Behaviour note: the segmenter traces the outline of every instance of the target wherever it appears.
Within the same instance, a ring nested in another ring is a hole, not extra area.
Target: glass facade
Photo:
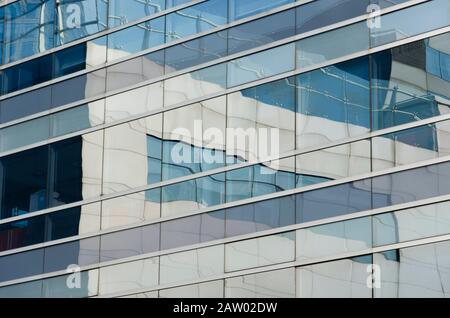
[[[195,2],[182,0],[108,0],[17,0],[0,6],[0,297],[64,298],[109,297],[138,298],[319,298],[449,297],[450,293],[449,264],[450,127],[450,6],[447,0],[414,1],[342,0],[295,1],[291,0],[208,0]],[[372,4],[381,7],[380,26],[366,14]],[[79,289],[68,286],[72,269],[79,275]]]

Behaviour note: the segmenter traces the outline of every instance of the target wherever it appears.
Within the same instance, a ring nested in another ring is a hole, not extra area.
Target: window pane
[[[1,158],[3,169],[3,184],[2,207],[2,218],[12,217],[43,209],[48,206],[47,199],[47,180],[48,158],[48,147],[43,146]]]
[[[98,285],[98,275],[99,271],[97,269],[79,273],[80,288],[69,288],[67,283],[70,279],[69,275],[53,277],[48,279],[43,279],[43,298],[84,298],[93,296],[97,295]]]
[[[107,68],[107,90],[108,92],[124,88],[162,76],[164,69],[164,51],[162,50],[128,60],[111,66]]]
[[[371,217],[356,219],[311,227],[298,230],[296,236],[297,242],[296,249],[297,261],[310,261],[324,257],[338,255],[372,248],[372,238]]]
[[[108,3],[102,0],[80,0],[76,1],[70,0],[61,0],[57,8],[58,16],[57,44],[60,45],[68,43],[75,40],[83,38],[89,35],[97,33],[107,28],[107,15]]]
[[[225,267],[226,272],[241,270],[245,269],[265,266],[292,261],[295,259],[295,232],[288,232],[275,235],[230,243],[225,245],[226,260]]]
[[[165,0],[154,0],[146,1],[134,0],[126,2],[126,3],[122,0],[109,0],[109,11],[108,24],[110,28],[132,22],[159,12],[165,10]]]
[[[159,292],[159,298],[223,298],[224,284],[224,280],[218,280],[216,281],[196,284],[167,289],[161,290]]]
[[[165,24],[165,16],[145,22],[119,31],[108,35],[108,61],[112,61],[154,47],[164,44]]]
[[[149,85],[128,91],[106,98],[106,122],[111,122],[122,119],[149,112],[163,107],[163,82],[158,82]]]
[[[44,249],[36,249],[31,251],[9,255],[0,257],[0,268],[2,269],[0,272],[0,282],[17,279],[30,276],[42,274],[43,273],[44,259]]]
[[[165,106],[168,106],[183,102],[207,95],[217,93],[223,91],[226,87],[226,63],[217,65],[179,76],[165,80],[164,88],[165,90]]]
[[[162,146],[161,142],[162,132],[162,115],[158,114],[153,116],[105,129],[104,177],[103,182],[103,193],[112,193],[132,189],[141,186],[161,181],[161,156]]]
[[[381,288],[374,290],[376,298],[384,298],[388,297],[393,298],[437,298],[448,297],[450,292],[449,268],[450,264],[449,256],[450,244],[449,240],[437,243],[418,246],[396,250],[387,251],[382,253],[374,254],[374,263],[380,266],[381,276]]]
[[[4,37],[5,35],[4,63],[9,63],[53,48],[54,36],[55,6],[53,0],[33,1],[25,0],[21,0],[10,4],[5,7],[5,26]]]
[[[394,212],[376,215],[373,216],[373,224],[374,246],[380,246],[440,235],[446,234],[450,232],[450,217],[449,202],[432,204]]]
[[[100,241],[99,237],[94,237],[85,239],[48,247],[45,248],[44,273],[48,273],[61,270],[66,270],[69,265],[88,266],[86,265],[97,264],[99,261],[99,257]]]
[[[247,50],[283,39],[295,35],[295,10],[289,10],[263,18],[241,25],[229,29],[228,38],[229,38],[228,45],[228,54],[232,54]]]
[[[149,288],[159,285],[158,284],[159,261],[157,257],[117,265],[100,268],[99,295],[103,295],[113,293],[125,292],[131,290]]]
[[[140,227],[114,233],[102,235],[101,242],[100,261],[105,262],[118,259],[154,252],[159,250],[160,226],[159,224],[152,224],[152,225]]]
[[[2,140],[2,151],[6,151],[18,148],[29,145],[35,143],[44,141],[50,137],[50,121],[48,116],[44,116],[30,121],[25,122],[15,125],[7,127],[1,130]]]
[[[142,222],[160,217],[160,188],[155,189],[119,197],[109,200],[102,201],[102,229],[106,229],[114,227]]]
[[[242,276],[225,279],[225,298],[295,298],[295,269],[293,268],[279,270],[266,272]]]
[[[42,291],[42,280],[38,280],[34,281],[24,283],[6,286],[0,288],[0,297],[3,298],[40,298]]]
[[[70,47],[60,51],[57,51],[54,55],[54,77],[58,77],[73,73],[79,71],[86,69],[87,47],[86,42],[78,45]]]
[[[48,81],[52,78],[52,55],[47,55],[40,58],[36,59],[14,66],[8,68],[4,70],[3,83],[3,93],[6,94],[29,87],[43,82]]]
[[[368,269],[372,262],[372,256],[363,256],[353,258],[301,267],[296,268],[297,293],[297,297],[302,298],[372,298],[372,289],[367,287]]]
[[[0,251],[4,251],[40,243],[44,242],[45,225],[44,221],[45,217],[39,216],[37,217],[31,218],[14,222],[2,224],[0,226]]]
[[[371,172],[371,148],[371,144],[369,140],[365,140],[357,142],[351,143],[340,146],[328,148],[299,155],[296,158],[296,166],[297,178],[296,187],[301,187],[319,183],[367,173]]]
[[[370,132],[370,101],[369,78],[369,63],[367,57],[345,62],[306,73],[297,75],[297,148],[301,149],[364,134]]]
[[[371,47],[379,46],[388,43],[437,29],[448,25],[450,21],[450,3],[446,0],[434,0],[392,13],[383,15],[382,20],[381,27],[371,29]]]
[[[295,67],[295,44],[291,43],[244,57],[228,62],[228,78],[227,83],[228,87],[231,87],[254,81],[293,70]],[[277,56],[277,59],[273,59],[272,56]]]
[[[161,213],[162,217],[184,214],[208,207],[223,204],[225,201],[224,192],[225,194],[225,174],[218,174],[174,184],[162,187],[162,198]]]
[[[230,22],[250,16],[255,15],[259,13],[268,11],[271,9],[288,3],[295,2],[295,0],[230,0],[230,10],[229,8],[230,16]]]
[[[279,198],[231,208],[227,209],[226,214],[226,237],[230,237],[240,235],[266,230],[279,227],[295,224],[295,197],[293,196]]]
[[[223,274],[224,258],[224,245],[219,245],[200,249],[160,256],[160,283],[161,285],[205,278],[221,274]]]
[[[324,0],[320,1],[316,1],[297,7],[297,33],[300,34],[342,21],[365,14],[366,15],[369,4],[369,0]]]
[[[304,68],[326,62],[358,52],[367,50],[369,47],[369,41],[368,28],[365,21],[316,35],[297,41],[297,68]]]
[[[224,32],[218,32],[190,41],[166,48],[166,65],[165,74],[169,73],[205,63],[223,57],[227,55],[227,40],[226,31]]]
[[[219,0],[211,0],[181,10],[167,15],[167,25],[166,29],[167,33],[166,37],[168,42],[172,40],[183,38],[188,36],[206,31],[212,28],[226,24],[228,20],[227,17],[227,1]]]
[[[292,77],[261,85],[234,93],[228,95],[228,106],[227,110],[228,114],[227,123],[228,130],[227,141],[227,163],[232,163],[244,161],[253,162],[259,160],[263,160],[270,156],[274,157],[291,150],[295,149],[295,105],[296,101],[295,94],[295,82]]]
[[[164,113],[163,175],[163,180],[184,176],[220,167],[224,165],[224,156],[226,129],[226,97],[224,96],[170,111]]]
[[[4,123],[18,119],[27,116],[38,113],[43,112],[49,109],[51,104],[51,85],[43,88],[35,90],[22,94],[12,97],[1,102],[1,119],[2,123]]]

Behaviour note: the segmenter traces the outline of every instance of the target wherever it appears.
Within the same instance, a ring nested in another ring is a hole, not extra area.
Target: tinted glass
[[[288,3],[295,2],[295,0],[230,0],[229,2],[230,22],[236,20],[244,18],[250,16],[255,15],[262,12],[268,11],[271,9]]]
[[[54,55],[54,76],[58,77],[73,73],[79,71],[84,70],[86,67],[87,50],[86,43],[84,43],[79,45],[73,46],[57,52]]]
[[[161,11],[165,9],[165,0],[154,0],[142,2],[143,1],[137,0],[127,1],[126,3],[122,0],[109,0],[109,6],[108,23],[109,27],[113,27],[135,21],[139,19],[153,14]]]
[[[37,249],[31,251],[0,257],[0,268],[2,269],[0,272],[0,281],[12,280],[24,277],[42,274],[43,273],[44,259],[44,249]]]
[[[45,225],[44,221],[44,217],[38,216],[39,217],[32,218],[10,223],[2,224],[0,226],[0,251],[4,251],[7,250],[40,243],[44,242]]]

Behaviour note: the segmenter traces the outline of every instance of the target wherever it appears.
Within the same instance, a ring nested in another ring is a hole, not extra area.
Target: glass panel
[[[295,0],[229,0],[229,6],[230,4],[229,12],[230,22],[247,17],[263,12],[269,11],[271,9],[288,3],[295,2]]]
[[[279,227],[295,224],[295,196],[288,196],[275,199],[258,202],[251,204],[239,206],[227,209],[226,214],[226,237],[231,237],[239,235],[247,234]]]
[[[372,78],[373,129],[377,130],[420,120],[449,113],[448,103],[450,99],[449,88],[450,77],[445,76],[449,68],[447,61],[450,52],[449,35],[444,35],[408,44],[399,47],[373,54],[371,58]],[[444,104],[440,103],[442,97]]]
[[[295,184],[295,161],[293,156],[289,158],[283,159],[265,164],[261,164],[234,170],[227,172],[227,176],[226,183],[227,189],[226,193],[227,197],[227,202],[230,202],[263,195],[286,190],[294,188]]]
[[[106,122],[110,122],[131,117],[135,115],[143,114],[163,107],[163,82],[157,82],[157,83],[148,85],[106,98]]]
[[[297,148],[302,149],[356,136],[368,133],[370,129],[370,100],[369,77],[369,65],[367,56],[353,60],[326,67],[310,72],[297,75]]]
[[[295,69],[295,44],[291,43],[244,57],[228,62],[228,78],[227,83],[228,87],[231,87],[254,81],[289,71]],[[277,56],[277,59],[273,59],[272,56]]]
[[[226,31],[224,32],[219,32],[204,36],[194,40],[182,43],[181,44],[166,48],[166,65],[165,74],[169,73],[205,63],[225,56],[227,55],[227,40]]]
[[[32,1],[26,0],[21,0],[10,4],[5,7],[4,54],[4,63],[8,63],[51,49],[54,43],[54,36],[55,6],[53,0]]]
[[[103,183],[103,193],[105,194],[132,189],[141,186],[161,181],[161,157],[162,145],[161,141],[162,133],[162,114],[147,117],[147,118],[112,127],[105,130],[104,176]]]
[[[450,22],[450,3],[446,0],[434,0],[389,14],[383,15],[381,24],[379,28],[373,28],[371,31],[371,47],[379,46],[388,43],[416,35],[439,28],[447,26]]]
[[[39,216],[36,217],[0,225],[0,251],[4,251],[17,248],[40,243],[44,242],[45,224],[45,217]]]
[[[164,114],[163,175],[163,180],[171,179],[220,167],[224,165],[224,156],[226,128],[226,96],[220,97],[166,112]]]
[[[370,180],[362,180],[321,189],[298,194],[296,198],[297,223],[306,222],[343,215],[355,212],[363,211],[372,209],[371,200],[371,185]]]
[[[130,27],[108,35],[108,61],[112,61],[154,47],[164,44],[165,24],[165,18],[163,15],[162,17],[144,22],[135,26]]]
[[[47,199],[47,182],[48,160],[48,147],[44,146],[4,157],[0,160],[2,164],[3,182],[2,207],[1,219],[12,217],[43,209],[48,206]]]
[[[6,94],[29,87],[43,82],[48,81],[52,78],[52,55],[47,55],[40,58],[36,59],[20,64],[8,68],[4,70],[3,83],[3,93]]]
[[[322,27],[329,25],[355,17],[366,14],[369,4],[369,0],[327,0],[323,1],[316,1],[297,7],[297,34],[303,33],[321,28]]]
[[[234,93],[228,95],[227,142],[227,163],[234,163],[243,161],[254,162],[258,160],[263,160],[269,157],[274,157],[291,150],[295,149],[295,84],[292,78],[288,78],[261,85]]]
[[[219,245],[200,249],[160,256],[160,284],[169,284],[205,278],[221,274],[224,272],[224,245]]]
[[[101,0],[60,0],[57,8],[58,16],[57,44],[60,45],[68,43],[75,40],[83,38],[89,35],[97,33],[107,28],[107,18],[108,2]]]
[[[381,287],[374,290],[376,298],[436,298],[449,297],[450,293],[450,272],[449,274],[450,262],[449,254],[450,246],[450,240],[438,243],[418,246],[396,250],[387,251],[382,253],[374,254],[374,263],[380,266],[381,276]]]
[[[0,288],[0,297],[3,298],[40,298],[42,291],[42,284],[43,286],[42,280],[38,280],[19,284],[6,286]]]
[[[218,174],[182,182],[162,187],[161,216],[165,217],[183,214],[187,214],[198,210],[212,206],[222,204],[225,202],[225,174]]]
[[[296,268],[297,297],[302,298],[372,298],[372,289],[367,287],[367,280],[370,273],[368,270],[372,264],[372,256],[362,256],[353,258],[301,267]]]
[[[295,269],[293,268],[279,270],[266,272],[236,277],[225,279],[225,298],[295,298]]]
[[[224,238],[224,220],[225,216],[223,211],[218,211],[214,212],[201,214],[165,222],[161,224],[161,250],[169,249],[184,246],[220,239]]]
[[[165,101],[164,105],[168,106],[207,95],[217,93],[223,91],[226,87],[226,64],[224,63],[189,73],[165,80],[164,88],[165,90]]]
[[[18,148],[29,145],[35,143],[44,141],[50,137],[50,121],[48,116],[44,116],[36,119],[15,125],[7,127],[1,130],[2,140],[2,151],[6,151]]]
[[[55,137],[86,129],[97,126],[104,123],[104,100],[99,100],[84,105],[68,109],[51,115],[51,124],[52,130],[51,135]]]
[[[96,38],[87,42],[86,41],[87,46],[86,59],[86,67],[87,69],[106,63],[107,53],[107,36],[102,36],[104,37]]]
[[[107,68],[107,90],[108,92],[131,86],[162,76],[164,69],[164,51],[162,50],[142,56],[113,65]]]
[[[373,178],[372,184],[373,190],[373,208],[377,208],[387,206],[419,200],[442,195],[450,193],[450,163],[447,162],[438,164],[400,172]]]
[[[9,255],[0,257],[0,268],[2,269],[0,272],[0,282],[36,275],[43,274],[44,258],[44,249],[36,249],[31,251]]]
[[[270,43],[274,42],[281,39],[287,38],[295,34],[295,10],[289,10],[276,14],[241,25],[229,29],[228,36],[228,54],[232,54],[247,50]]]
[[[436,123],[405,130],[372,138],[373,159],[373,170],[376,171],[403,165],[436,158],[450,154],[450,150],[447,144],[448,137],[450,130],[450,120]]]
[[[167,33],[166,38],[167,42],[203,32],[215,27],[223,25],[227,23],[227,1],[219,0],[210,0],[178,11],[167,15],[166,28]]]
[[[160,188],[155,189],[115,198],[110,200],[102,201],[102,229],[106,229],[119,226],[142,222],[160,217]]]
[[[374,246],[380,246],[429,237],[450,233],[450,202],[440,203],[422,206],[390,213],[381,214],[373,216],[373,224]]]
[[[75,102],[99,95],[105,92],[105,81],[106,71],[103,69],[90,73],[67,80],[56,84],[52,86],[52,106],[56,107]]]
[[[122,0],[109,0],[109,9],[108,24],[110,28],[132,22],[159,12],[165,10],[165,0],[153,0],[147,1],[133,0],[126,3]]]
[[[43,279],[43,298],[82,298],[89,297],[97,295],[98,287],[98,281],[99,269],[94,270],[86,271],[79,273],[79,278],[72,278],[70,275],[54,277],[49,279]],[[80,283],[79,287],[71,288],[70,287],[76,286],[75,283]]]
[[[154,252],[159,250],[160,226],[159,224],[153,224],[151,225],[142,227],[134,228],[128,230],[102,235],[101,240],[100,261],[103,262],[149,253]]]
[[[79,71],[86,69],[86,52],[87,54],[86,46],[86,42],[60,51],[58,51],[54,54],[54,77],[58,77],[73,73]]]
[[[224,294],[224,280],[218,280],[210,282],[203,283],[190,285],[167,289],[161,290],[159,292],[159,297],[162,298],[223,298]]]
[[[286,232],[281,234],[263,237],[230,243],[225,245],[225,271],[227,272],[265,266],[292,261],[295,259],[295,232]]]
[[[158,285],[159,259],[156,257],[117,265],[100,268],[99,295],[102,295],[114,293],[119,293],[137,289],[150,288]]]
[[[28,116],[34,114],[40,113],[45,111],[49,109],[51,104],[51,85],[43,88],[35,90],[6,99],[1,101],[1,119],[2,123],[4,123]]]
[[[331,61],[331,60],[369,49],[369,30],[365,21],[340,28],[300,40],[297,43],[297,68],[301,68],[310,67],[322,63]]]
[[[339,222],[317,226],[301,229],[296,232],[296,238],[297,242],[296,249],[297,261],[309,261],[323,257],[338,255],[352,252],[361,251],[372,247],[372,236],[371,217],[366,217],[347,221]]]
[[[328,148],[303,154],[296,156],[296,166],[297,178],[296,187],[301,187],[319,183],[367,173],[371,172],[371,144],[369,140],[364,140],[358,142],[350,143],[340,146]]]
[[[98,237],[89,238],[57,245],[53,245],[45,248],[44,269],[44,273],[48,273],[68,269],[69,265],[85,266],[99,263],[100,238]]]

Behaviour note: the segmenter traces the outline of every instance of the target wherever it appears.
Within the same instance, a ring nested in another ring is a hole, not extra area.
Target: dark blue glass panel
[[[59,51],[54,54],[54,77],[58,77],[73,73],[79,71],[84,70],[86,66],[86,43],[78,45]]]
[[[51,71],[52,67],[52,55],[47,55],[40,58],[36,59],[8,68],[4,72],[4,79],[3,83],[4,87],[3,93],[7,94],[25,88],[50,80],[52,77]]]
[[[34,250],[0,257],[0,282],[17,279],[24,277],[42,274],[43,273],[44,251],[43,249]]]
[[[46,215],[46,241],[56,240],[78,235],[79,233],[80,222],[81,212],[81,206],[72,208],[52,213]]]
[[[0,225],[0,251],[3,251],[22,247],[35,244],[41,243],[44,241],[44,237],[45,225],[43,216],[39,216],[37,217],[31,218],[10,223]]]
[[[232,54],[251,49],[269,43],[295,35],[295,10],[289,10],[263,18],[229,29],[228,36],[229,40],[228,45],[228,54]]]

